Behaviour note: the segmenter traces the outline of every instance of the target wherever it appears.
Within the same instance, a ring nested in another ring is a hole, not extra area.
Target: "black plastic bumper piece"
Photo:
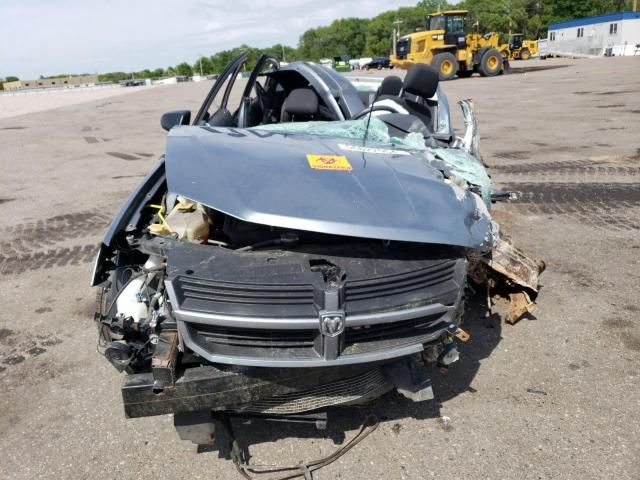
[[[202,410],[234,410],[232,406],[238,406],[260,399],[301,391],[317,386],[358,375],[378,367],[370,364],[339,367],[275,369],[261,368],[247,368],[222,370],[211,366],[205,366],[187,369],[180,373],[175,385],[160,392],[154,392],[154,379],[151,373],[129,375],[122,389],[122,393],[126,417],[132,418]]]

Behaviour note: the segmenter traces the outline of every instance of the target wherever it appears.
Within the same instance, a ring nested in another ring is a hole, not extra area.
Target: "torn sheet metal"
[[[490,255],[470,259],[469,277],[475,284],[487,286],[487,304],[491,309],[491,296],[495,295],[508,300],[508,309],[504,318],[507,323],[514,324],[526,314],[535,312],[536,306],[534,302],[539,290],[539,275],[546,269],[543,261],[531,259],[503,237],[497,239]]]
[[[538,291],[538,282],[539,276],[545,268],[544,262],[533,260],[517,248],[503,238],[499,238],[493,247],[491,258],[483,260],[494,271],[505,277],[512,283],[528,290],[530,296],[534,301]]]
[[[479,134],[477,117],[475,114],[475,108],[473,100],[469,99],[458,101],[462,109],[465,127],[464,135],[462,138],[462,148],[484,164],[482,156],[480,152],[479,143]]]
[[[533,313],[537,307],[533,301],[530,298],[525,290],[518,292],[509,294],[509,309],[505,320],[507,323],[514,324],[527,313]]]
[[[464,150],[452,148],[435,148],[432,151],[436,158],[442,160],[446,169],[447,173],[461,178],[470,184],[478,187],[479,193],[486,206],[490,209],[491,201],[491,180],[487,173],[485,168],[481,162]]]

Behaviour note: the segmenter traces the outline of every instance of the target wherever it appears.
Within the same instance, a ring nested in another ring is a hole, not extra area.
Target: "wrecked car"
[[[240,78],[248,57],[243,54],[233,60],[219,76],[192,121],[190,111],[167,112],[160,122],[168,132],[165,154],[131,195],[104,234],[91,282],[99,288],[97,319],[100,352],[126,377],[122,390],[125,414],[131,418],[172,413],[181,438],[200,444],[210,443],[219,417],[232,414],[323,423],[323,408],[367,402],[394,389],[415,402],[434,398],[424,364],[434,362],[444,369],[459,358],[455,340],[468,337],[460,328],[467,278],[486,281],[494,266],[493,249],[503,241],[490,214],[491,201],[497,198],[479,154],[475,119],[470,102],[462,102],[467,130],[461,139],[453,134],[447,100],[434,70],[419,64],[402,80],[394,76],[373,87],[349,82],[348,78],[313,63],[295,62],[281,68],[275,58],[263,56],[247,78]],[[525,290],[531,302],[537,290],[537,266],[526,264],[519,273],[506,268],[506,281]],[[506,246],[502,255],[513,261],[513,252]]]

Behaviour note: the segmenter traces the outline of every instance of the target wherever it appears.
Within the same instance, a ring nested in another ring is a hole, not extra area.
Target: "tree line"
[[[247,51],[249,58],[247,65],[250,69],[262,54],[270,54],[285,61],[304,60],[317,61],[322,58],[331,58],[335,56],[346,56],[352,58],[380,56],[388,56],[392,49],[392,33],[395,23],[399,28],[401,35],[409,34],[424,27],[424,18],[427,14],[448,9],[469,10],[469,18],[467,24],[469,28],[477,22],[479,31],[483,33],[492,32],[500,33],[503,41],[507,42],[508,32],[524,33],[527,39],[545,38],[548,25],[555,22],[627,10],[631,10],[632,0],[464,0],[453,5],[445,0],[421,0],[415,5],[384,12],[370,19],[360,18],[344,18],[333,21],[330,25],[311,28],[302,34],[296,47],[277,44],[267,48],[257,48],[244,45],[198,58],[193,63],[182,62],[174,66],[131,72],[112,72],[98,75],[101,82],[117,82],[129,78],[154,79],[176,75],[189,76],[196,74],[209,75],[219,73],[229,61],[243,51]]]
[[[392,50],[392,34],[394,22],[398,22],[401,36],[424,28],[424,18],[427,14],[450,9],[469,10],[468,28],[477,22],[481,33],[496,32],[501,33],[502,41],[507,42],[509,32],[525,34],[527,38],[536,39],[546,37],[548,24],[556,22],[632,9],[632,0],[464,0],[455,4],[442,0],[421,0],[414,6],[404,7],[384,12],[370,19],[360,18],[346,18],[335,20],[329,25],[309,29],[302,34],[297,47],[277,45],[267,48],[253,48],[246,45],[216,53],[212,56],[199,58],[191,65],[184,61],[173,69],[179,74],[202,73],[206,75],[220,72],[231,59],[243,50],[249,51],[249,68],[261,54],[267,53],[288,61],[299,60],[317,61],[322,58],[331,58],[335,56],[346,56],[350,58],[388,56]]]

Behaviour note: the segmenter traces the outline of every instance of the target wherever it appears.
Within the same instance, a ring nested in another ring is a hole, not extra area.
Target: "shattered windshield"
[[[365,140],[368,119],[367,117],[357,120],[335,121],[320,121],[296,122],[262,125],[250,128],[249,130],[256,130],[283,133],[322,136],[353,140],[361,142]],[[401,138],[390,135],[387,125],[381,120],[375,117],[371,117],[366,136],[366,143],[381,146],[389,146],[425,150],[426,146],[424,137],[420,133],[412,132]]]

